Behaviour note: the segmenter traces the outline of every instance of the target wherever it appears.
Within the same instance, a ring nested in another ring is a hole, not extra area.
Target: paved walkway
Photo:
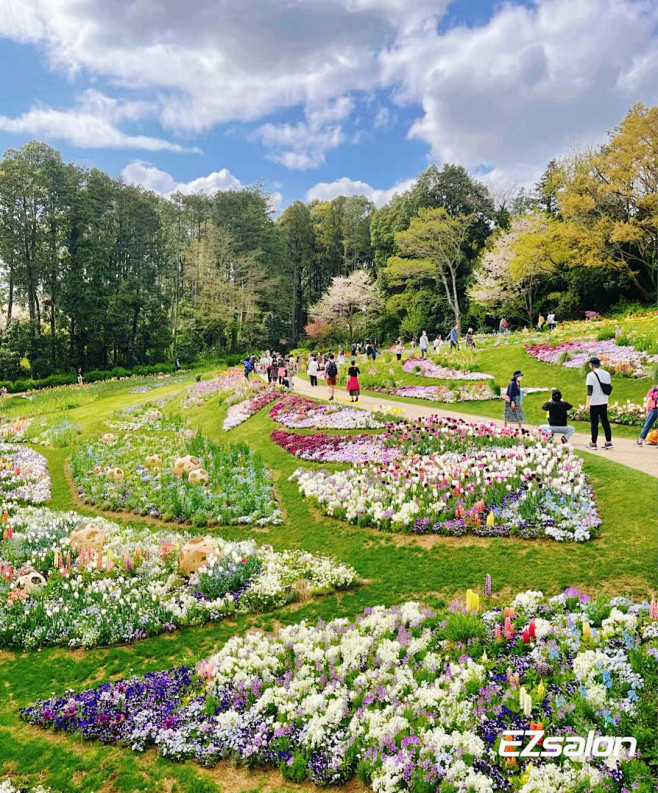
[[[591,452],[658,478],[658,447],[637,447],[633,439],[615,437],[613,432],[614,449],[610,451],[599,450]],[[468,414],[427,405],[405,403],[384,398],[384,395],[376,397],[362,395],[359,400],[358,407],[372,409],[379,405],[400,408],[406,417],[414,419],[435,414],[440,416],[457,417],[469,422],[479,421],[492,422],[500,426],[504,422],[487,417]],[[328,394],[326,384],[322,381],[315,389],[306,380],[296,377],[294,391],[302,395],[326,399]],[[577,432],[572,437],[571,442],[576,449],[584,451],[590,436]],[[336,388],[336,398],[350,400],[346,391]]]

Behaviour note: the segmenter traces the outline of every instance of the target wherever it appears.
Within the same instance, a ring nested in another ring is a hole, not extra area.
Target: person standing
[[[548,316],[547,317],[547,327],[548,331],[552,331],[555,327],[556,325],[554,312],[549,312]]]
[[[402,358],[403,350],[403,346],[401,338],[398,338],[397,342],[395,346],[395,352],[397,360],[400,361]]]
[[[331,353],[326,368],[326,378],[329,394],[329,401],[334,400],[336,381],[337,383],[338,370],[333,353]]]
[[[458,325],[455,325],[451,330],[449,336],[449,340],[451,349],[459,349],[459,342],[458,344],[459,332]]]
[[[427,332],[423,330],[420,338],[419,345],[420,350],[421,354],[421,358],[426,358],[429,347],[429,342]]]
[[[288,374],[288,378],[289,388],[292,389],[294,388],[294,376],[297,372],[297,367],[296,362],[294,356],[291,355],[288,360],[287,370]]]
[[[178,372],[180,371],[181,367],[181,365],[179,359],[176,359],[175,364],[175,371]]]
[[[542,425],[538,428],[552,437],[555,434],[561,434],[562,443],[567,443],[575,431],[574,427],[567,425],[568,413],[573,407],[570,403],[563,401],[561,392],[556,388],[552,393],[552,400],[548,401],[542,406],[542,410],[548,412],[549,419],[548,424]]]
[[[338,355],[337,364],[339,368],[344,366],[345,364],[345,354],[344,350],[340,347]]]
[[[371,341],[366,341],[365,344],[365,354],[367,359],[370,359],[372,352],[372,346],[370,342]]]
[[[308,363],[307,371],[309,378],[310,384],[313,388],[318,385],[318,362],[315,357],[311,357]]]
[[[410,343],[412,351],[414,351],[416,346],[417,341],[415,336],[413,336]]]
[[[284,358],[280,357],[277,363],[277,367],[278,381],[279,385],[284,385],[284,380],[287,379],[287,373]]]
[[[437,354],[442,344],[442,338],[441,334],[437,334],[434,340],[433,345],[433,349],[435,354]]]
[[[360,371],[355,360],[352,360],[351,365],[348,370],[347,390],[348,390],[351,398],[351,402],[358,402],[360,393],[360,384],[358,378]]]
[[[586,448],[591,449],[597,449],[598,431],[598,425],[600,420],[605,436],[604,450],[613,449],[611,430],[608,415],[608,407],[609,397],[612,391],[611,378],[609,372],[601,368],[601,363],[599,358],[595,356],[590,358],[589,365],[590,371],[586,377],[587,395],[587,408],[590,414],[591,441]]]
[[[636,443],[638,446],[642,446],[655,422],[658,420],[658,386],[653,385],[648,392],[645,401],[646,421],[641,431],[640,436]]]
[[[473,336],[473,329],[469,328],[465,337],[466,348],[470,348],[475,349],[475,344]]]
[[[373,341],[371,353],[372,351],[372,359],[374,363],[376,360],[376,358],[379,353],[379,352],[376,347],[376,343],[374,342]]]
[[[504,414],[504,426],[507,427],[508,423],[517,423],[520,429],[525,419],[525,415],[521,405],[523,395],[520,384],[523,374],[520,370],[516,370],[513,374],[512,378],[509,383],[504,398],[505,403]]]
[[[544,324],[546,320],[542,313],[541,315],[540,313],[538,320],[537,327],[540,333],[543,329]]]
[[[77,380],[79,386],[83,385],[84,381],[82,369],[78,367],[77,374]]]

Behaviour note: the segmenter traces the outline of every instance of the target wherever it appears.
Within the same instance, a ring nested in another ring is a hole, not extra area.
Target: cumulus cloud
[[[313,200],[328,201],[340,196],[350,196],[363,195],[370,199],[378,208],[384,205],[397,193],[402,193],[412,186],[414,179],[401,180],[390,188],[382,189],[374,188],[365,182],[344,177],[332,182],[320,182],[307,191],[306,196],[307,201]]]
[[[269,151],[269,157],[291,169],[302,170],[316,167],[324,163],[326,151],[336,148],[344,141],[345,137],[341,123],[352,111],[354,104],[351,98],[344,96],[334,100],[308,106],[305,111],[306,120],[295,125],[270,123],[263,125],[256,130],[254,137],[260,140]]]
[[[136,160],[125,166],[121,174],[126,183],[139,185],[145,188],[167,196],[177,192],[185,194],[204,194],[209,195],[218,191],[235,190],[241,189],[244,185],[226,168],[213,172],[206,176],[197,178],[188,182],[177,182],[171,174],[140,160]]]
[[[149,104],[144,102],[125,102],[110,98],[97,91],[89,90],[82,95],[74,109],[60,110],[48,107],[35,107],[17,117],[0,116],[0,131],[54,139],[62,139],[80,148],[130,148],[154,151],[170,151],[179,152],[187,150],[182,146],[163,139],[140,135],[130,135],[121,131],[117,125],[120,121],[134,121],[141,118],[151,110]]]

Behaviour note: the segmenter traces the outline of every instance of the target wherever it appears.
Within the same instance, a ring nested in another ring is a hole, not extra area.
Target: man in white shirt
[[[599,357],[592,357],[589,362],[590,371],[586,377],[587,395],[587,408],[590,414],[591,441],[586,448],[591,449],[597,449],[598,430],[599,418],[606,438],[603,450],[613,449],[611,430],[608,415],[608,408],[609,396],[612,390],[611,379],[609,372],[601,368],[601,363]]]
[[[421,357],[424,358],[426,357],[429,347],[429,342],[427,332],[423,330],[420,340],[419,345],[421,353]]]

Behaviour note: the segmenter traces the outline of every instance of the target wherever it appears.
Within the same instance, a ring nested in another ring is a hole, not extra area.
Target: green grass
[[[0,652],[0,776],[9,773],[20,783],[44,783],[62,791],[174,791],[192,793],[298,790],[277,774],[236,772],[225,765],[213,770],[169,762],[150,752],[142,756],[121,748],[86,743],[78,738],[47,733],[22,724],[16,710],[34,701],[68,689],[81,689],[109,679],[195,662],[216,650],[225,640],[252,627],[267,631],[300,619],[354,617],[367,606],[393,604],[415,598],[437,606],[470,588],[480,591],[487,573],[493,576],[494,595],[502,598],[529,587],[553,594],[572,584],[587,591],[645,597],[656,584],[658,521],[655,510],[658,480],[611,461],[586,455],[586,469],[592,479],[603,522],[600,539],[588,543],[563,545],[552,541],[402,536],[363,529],[322,516],[302,497],[289,477],[299,465],[306,465],[269,440],[270,432],[279,426],[269,418],[269,407],[227,434],[220,429],[226,410],[214,399],[202,407],[184,413],[213,440],[245,441],[259,451],[274,474],[276,491],[284,512],[284,523],[263,533],[244,526],[217,530],[230,539],[250,537],[278,548],[300,548],[334,556],[353,565],[367,582],[365,586],[269,614],[241,618],[156,637],[131,646],[68,652],[58,649],[23,654]],[[103,420],[118,408],[154,398],[154,393],[136,395],[115,393],[66,413],[83,427],[82,439],[103,430]],[[519,364],[528,373],[527,385],[551,384],[543,364],[521,357],[516,350],[483,351],[481,369],[506,375]],[[41,449],[49,461],[53,490],[52,507],[73,509],[73,497],[63,471],[71,449]],[[562,370],[569,381],[565,396],[583,384],[577,374]],[[475,412],[482,410],[482,403],[467,405]],[[495,403],[496,415],[500,414],[502,403]],[[166,410],[176,410],[177,399]],[[184,390],[180,383],[170,390]],[[169,386],[155,392],[164,395]]]

